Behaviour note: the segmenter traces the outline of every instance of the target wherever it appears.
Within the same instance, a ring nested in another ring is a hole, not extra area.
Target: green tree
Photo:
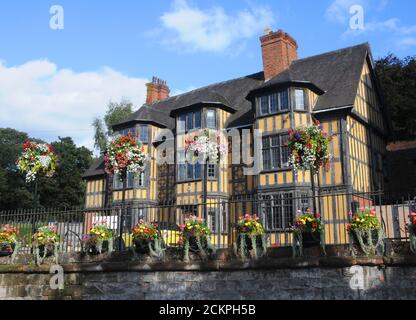
[[[385,57],[381,58],[376,61],[375,68],[382,89],[386,104],[389,110],[393,126],[394,138],[398,140],[416,139],[416,57],[408,57],[401,59],[391,53]]]
[[[133,113],[133,104],[127,100],[123,100],[119,103],[113,102],[109,102],[106,113],[103,119],[99,118],[94,118],[92,125],[95,131],[94,138],[94,146],[102,152],[105,150],[107,144],[108,138],[113,134],[112,126],[116,124],[121,122],[126,119]]]
[[[92,152],[84,147],[77,147],[71,137],[61,138],[52,144],[58,156],[58,163],[56,171],[53,177],[49,178],[39,175],[38,178],[38,190],[40,205],[44,207],[67,207],[80,206],[84,205],[85,183],[82,178],[83,173],[89,168],[92,163]],[[16,162],[23,150],[23,143],[30,138],[26,133],[8,128],[4,129],[0,127],[0,210],[27,208],[32,208],[34,205],[34,183],[26,183],[24,175],[17,171]],[[41,142],[41,140],[31,138],[30,140]]]
[[[58,157],[58,163],[56,172],[52,178],[40,177],[39,181],[40,201],[41,205],[45,207],[54,207],[58,208],[67,207],[80,206],[84,205],[85,199],[85,182],[82,178],[83,173],[91,166],[93,160],[91,151],[84,147],[77,147],[70,136],[63,138],[59,137],[59,141],[53,142],[52,145]]]
[[[18,172],[16,162],[23,149],[23,143],[29,138],[27,134],[10,128],[0,128],[0,209],[6,209],[27,208],[32,207],[34,202],[33,191],[34,184],[26,184],[24,176]]]

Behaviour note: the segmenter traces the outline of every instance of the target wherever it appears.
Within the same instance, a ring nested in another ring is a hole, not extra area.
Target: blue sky
[[[137,109],[145,99],[145,82],[154,75],[167,80],[173,94],[179,93],[212,83],[260,71],[262,66],[259,38],[265,27],[287,30],[298,42],[300,58],[368,41],[370,41],[375,59],[391,51],[401,57],[416,54],[416,2],[412,0],[348,0],[300,1],[270,0],[224,1],[214,0],[96,1],[60,0],[50,1],[16,0],[0,1],[0,127],[13,127],[50,141],[60,136],[73,136],[77,143],[92,147],[92,131],[89,125],[94,117],[102,115],[109,100],[132,99]],[[349,26],[351,5],[361,5],[364,11],[364,30],[352,30]],[[64,30],[52,30],[49,25],[52,15],[49,11],[52,5],[60,5],[64,10]]]

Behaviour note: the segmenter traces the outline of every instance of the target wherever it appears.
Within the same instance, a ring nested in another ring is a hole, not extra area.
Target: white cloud
[[[398,41],[398,45],[401,46],[406,46],[404,47],[412,46],[416,46],[416,37],[407,37],[403,38]]]
[[[47,139],[55,139],[59,136],[72,136],[77,144],[86,146],[92,149],[93,145],[93,132],[91,125],[93,117],[104,115],[108,101],[118,101],[124,98],[131,100],[137,108],[145,101],[146,91],[145,87],[146,79],[133,78],[106,67],[96,71],[79,73],[66,69],[59,69],[57,65],[46,60],[35,60],[16,66],[7,66],[0,60],[0,126],[6,126],[27,132],[32,136]]]
[[[186,0],[175,0],[172,7],[171,11],[165,13],[160,17],[164,31],[159,33],[162,37],[162,42],[181,51],[192,52],[223,52],[235,45],[240,46],[243,41],[262,32],[265,27],[269,27],[274,21],[273,14],[269,8],[260,6],[240,11],[234,14],[228,14],[221,6],[215,6],[205,10],[193,6]]]
[[[410,46],[414,45],[414,39],[416,38],[411,35],[416,35],[416,25],[406,26],[401,24],[400,19],[396,18],[391,18],[384,21],[377,21],[365,22],[363,30],[357,30],[347,29],[342,36],[345,38],[352,36],[368,35],[368,34],[377,32],[378,33],[382,32],[391,34],[395,36],[394,39],[396,45]]]
[[[355,5],[359,5],[364,6],[366,1],[362,0],[334,0],[326,10],[325,15],[326,18],[330,21],[344,24],[348,21],[351,16],[349,12],[351,6]]]

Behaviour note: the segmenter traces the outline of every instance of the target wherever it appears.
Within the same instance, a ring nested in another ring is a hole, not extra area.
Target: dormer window
[[[260,115],[264,115],[273,114],[278,112],[285,111],[289,110],[289,101],[288,97],[289,97],[287,88],[285,90],[262,96],[259,98],[260,110]]]
[[[201,128],[201,111],[195,111],[193,112],[189,112],[181,114],[177,119],[177,129],[178,133],[182,133],[192,131],[190,130]]]
[[[257,98],[257,113],[259,116],[263,116],[275,114],[291,110],[298,111],[306,111],[308,103],[305,89],[301,88],[287,88],[279,91],[266,94],[261,96]]]
[[[136,132],[135,128],[127,128],[125,129],[119,130],[118,133],[119,134],[123,136],[127,136],[129,134],[133,134],[134,136]]]

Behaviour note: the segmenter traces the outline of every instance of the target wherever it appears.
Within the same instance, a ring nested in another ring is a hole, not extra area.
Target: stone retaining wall
[[[131,261],[76,263],[63,265],[65,283],[63,290],[51,289],[50,280],[53,275],[48,273],[50,266],[44,265],[38,267],[34,265],[0,265],[0,299],[7,299],[201,299],[205,300],[216,299],[340,299],[416,299],[416,258],[411,256],[403,257],[377,257],[372,258],[332,257],[323,257],[268,259],[248,262],[234,261],[222,261],[194,262],[187,264],[178,261],[165,263],[153,262]]]

